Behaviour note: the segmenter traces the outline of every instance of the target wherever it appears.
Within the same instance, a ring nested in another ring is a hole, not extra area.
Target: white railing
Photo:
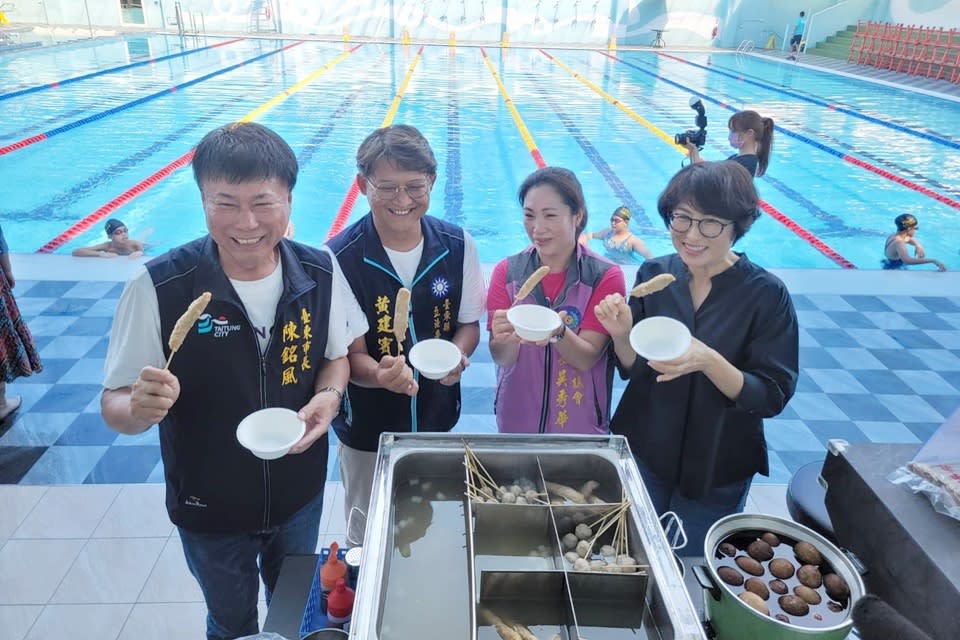
[[[755,43],[751,40],[747,39],[742,41],[738,46],[736,50],[738,54],[743,53],[747,53],[751,52],[755,47]]]
[[[805,49],[812,48],[830,36],[852,24],[856,24],[858,20],[866,18],[876,4],[876,0],[846,0],[811,15],[806,24],[802,40],[805,44]]]

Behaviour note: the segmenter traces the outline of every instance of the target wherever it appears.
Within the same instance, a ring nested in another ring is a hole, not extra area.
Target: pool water
[[[705,159],[729,156],[726,122],[734,109],[751,108],[774,118],[778,127],[769,173],[756,181],[761,196],[778,215],[763,215],[736,247],[767,267],[879,268],[882,249],[897,214],[916,214],[927,255],[960,269],[960,185],[960,103],[787,65],[775,60],[729,53],[495,49],[436,46],[419,47],[367,43],[347,54],[342,43],[134,36],[0,54],[0,149],[48,133],[47,138],[0,154],[0,182],[6,186],[0,219],[12,251],[52,250],[59,253],[107,240],[102,227],[108,216],[123,219],[134,238],[146,238],[151,256],[205,233],[204,218],[189,166],[164,173],[212,128],[259,110],[254,119],[278,131],[296,151],[302,170],[293,196],[296,240],[322,244],[340,209],[353,221],[368,211],[362,195],[352,208],[344,202],[355,174],[354,153],[362,139],[386,120],[395,97],[399,98],[392,122],[414,124],[430,139],[439,165],[429,213],[463,226],[476,238],[482,262],[493,263],[527,245],[515,189],[537,166],[526,142],[534,144],[546,163],[574,169],[584,186],[593,231],[608,226],[611,211],[623,203],[633,210],[631,227],[657,256],[673,249],[656,207],[657,196],[684,159],[667,140],[694,125],[688,98],[695,94],[703,99],[709,121]],[[530,135],[525,141],[484,58],[486,54]],[[57,87],[23,91],[99,71],[107,72]],[[600,240],[590,246],[602,253]]]

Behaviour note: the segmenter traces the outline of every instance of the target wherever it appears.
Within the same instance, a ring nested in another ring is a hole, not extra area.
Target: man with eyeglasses
[[[133,258],[142,256],[144,252],[144,243],[139,240],[130,240],[127,226],[120,219],[110,218],[105,224],[105,232],[109,240],[92,246],[74,249],[72,255],[76,257],[91,257],[114,258],[121,256],[126,256]]]
[[[649,495],[659,514],[671,509],[680,516],[689,540],[682,553],[701,556],[706,532],[718,518],[743,510],[754,473],[770,473],[762,420],[780,414],[795,391],[799,368],[799,327],[791,298],[783,282],[731,247],[747,233],[758,216],[758,197],[750,173],[738,162],[694,163],[677,172],[658,199],[658,211],[669,229],[676,253],[643,263],[638,270],[636,284],[668,272],[677,280],[666,289],[628,302],[618,295],[607,296],[597,307],[597,317],[611,335],[622,377],[630,379],[611,421],[612,432],[627,436]],[[649,361],[633,352],[628,336],[634,324],[650,316],[666,316],[683,322],[694,337],[686,353],[670,361]]]
[[[461,228],[427,214],[437,173],[437,162],[428,142],[412,125],[394,125],[373,131],[357,150],[357,182],[370,207],[370,213],[328,241],[369,323],[369,332],[352,343],[348,354],[352,371],[344,411],[333,424],[340,441],[340,459],[350,543],[362,544],[364,516],[368,509],[379,437],[384,432],[447,432],[457,423],[460,411],[460,377],[479,341],[479,319],[484,315],[485,289],[475,241]],[[393,326],[397,294],[401,286],[411,290],[408,331],[402,342],[404,354],[418,341],[436,337],[453,342],[462,351],[460,366],[439,381],[419,377],[400,354]]]

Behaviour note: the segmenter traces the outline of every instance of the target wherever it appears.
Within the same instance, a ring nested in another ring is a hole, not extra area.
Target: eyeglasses
[[[431,185],[427,182],[419,182],[405,185],[383,184],[378,185],[371,179],[367,176],[367,181],[374,189],[378,197],[384,200],[390,200],[394,199],[398,196],[401,189],[405,192],[410,199],[417,200],[421,199],[429,193]]]
[[[685,233],[689,231],[695,222],[696,223],[700,234],[706,238],[715,238],[721,235],[725,228],[733,224],[733,222],[728,222],[724,223],[712,218],[695,219],[685,215],[679,214],[672,214],[670,220],[670,228],[679,233]]]
[[[127,233],[128,231],[126,227],[120,227],[111,232],[111,235],[117,235],[123,233]]]

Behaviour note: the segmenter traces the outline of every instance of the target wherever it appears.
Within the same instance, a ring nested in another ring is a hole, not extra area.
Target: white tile
[[[53,594],[85,544],[83,540],[22,540],[10,539],[0,551],[0,574],[3,578],[0,582],[0,604],[34,604],[45,605]]]
[[[133,608],[117,640],[147,640],[200,639],[205,637],[206,621],[206,607],[204,603],[138,603]]]
[[[757,507],[759,513],[783,518],[792,521],[785,500],[787,485],[783,484],[769,484],[765,485],[755,485],[751,487],[748,497],[753,499]]]
[[[70,638],[70,640],[112,640],[117,637],[133,605],[129,604],[95,604],[71,605],[48,605],[24,640],[47,640],[51,638]]]
[[[327,529],[335,508],[334,504],[338,493],[342,493],[342,482],[336,481],[327,481],[324,490],[323,503],[321,519],[319,526],[319,533],[323,534]],[[339,511],[342,519],[343,510],[343,506],[341,501]],[[339,464],[339,462],[332,462],[334,456],[330,456],[331,464]]]
[[[165,486],[157,484],[130,484],[123,487],[91,537],[100,538],[169,537],[175,526],[170,522],[165,505]]]
[[[52,603],[73,604],[100,603],[132,603],[136,601],[168,538],[121,538],[117,539],[90,539],[82,550],[51,599]]]
[[[138,602],[156,603],[167,602],[204,602],[203,595],[197,582],[188,569],[179,536],[175,535],[169,537],[140,594]]]
[[[34,508],[48,488],[39,486],[0,485],[0,548]]]
[[[120,485],[79,485],[75,486],[51,486],[34,509],[15,532],[12,538],[86,538],[91,535],[120,491]]]
[[[43,606],[39,605],[0,605],[0,637],[4,640],[22,640],[41,613]]]

